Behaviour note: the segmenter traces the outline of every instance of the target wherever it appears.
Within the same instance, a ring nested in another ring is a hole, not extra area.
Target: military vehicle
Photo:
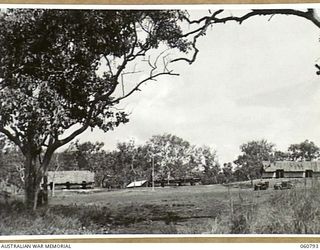
[[[279,182],[274,184],[274,189],[277,190],[290,189],[294,187],[292,182],[288,180],[283,180],[285,181]]]
[[[254,184],[254,189],[255,191],[260,190],[267,190],[269,187],[269,182],[267,181],[261,181],[259,182]]]

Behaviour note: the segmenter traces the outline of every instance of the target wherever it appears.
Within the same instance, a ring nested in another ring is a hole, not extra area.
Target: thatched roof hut
[[[48,174],[48,183],[52,182],[57,184],[62,183],[67,183],[67,182],[75,184],[80,184],[84,182],[89,183],[93,183],[94,181],[94,173],[87,170],[78,170],[76,171],[49,171]]]
[[[320,161],[305,161],[301,162],[287,161],[277,161],[275,162],[263,162],[264,170],[262,176],[262,178],[290,178],[315,177],[319,178],[320,176]]]
[[[265,172],[274,172],[277,170],[283,170],[286,172],[302,172],[307,170],[311,170],[314,172],[320,172],[320,161],[305,161],[301,162],[287,161],[278,161],[274,162],[263,162]]]

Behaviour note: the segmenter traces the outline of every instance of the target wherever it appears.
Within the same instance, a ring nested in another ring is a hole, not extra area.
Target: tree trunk
[[[50,159],[44,159],[41,165],[38,159],[39,155],[28,152],[25,156],[25,201],[27,208],[35,210],[39,204],[47,205],[48,201],[47,183],[47,179],[45,178],[45,174],[47,170],[47,166],[49,165]],[[41,190],[41,183],[43,179],[44,181],[43,190]],[[40,196],[38,197],[40,191],[41,191]],[[42,198],[39,201],[38,198]]]
[[[28,209],[33,209],[35,210],[37,206],[38,196],[37,198],[40,188],[41,178],[37,170],[38,170],[39,166],[37,166],[36,157],[37,156],[30,153],[28,153],[24,156],[26,157],[25,162],[25,202]]]
[[[46,207],[48,204],[48,175],[45,173],[43,176],[43,203]]]
[[[100,188],[104,188],[105,186],[104,185],[106,178],[107,177],[103,175],[103,176],[100,182],[99,181],[100,185]]]

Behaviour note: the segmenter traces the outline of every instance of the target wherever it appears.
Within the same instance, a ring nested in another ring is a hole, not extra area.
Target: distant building
[[[135,181],[130,183],[125,187],[128,188],[143,187],[148,187],[148,181],[146,180],[142,180],[140,181]]]
[[[19,190],[19,188],[15,185],[11,183],[5,182],[0,180],[0,192],[6,192],[12,194],[16,194]]]
[[[277,161],[273,162],[263,162],[263,169],[262,178],[303,178],[320,177],[320,161],[305,161],[301,162],[287,161]]]
[[[69,189],[74,188],[81,188],[85,189],[88,188],[92,188],[94,185],[94,173],[86,170],[79,170],[75,171],[49,171],[48,174],[48,183],[52,189],[53,184],[57,187]]]

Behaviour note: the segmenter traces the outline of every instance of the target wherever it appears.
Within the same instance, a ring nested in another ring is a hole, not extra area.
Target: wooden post
[[[43,201],[44,205],[48,205],[48,177],[46,174],[43,178]]]
[[[312,188],[316,187],[315,186],[315,179],[312,175],[312,179],[311,177],[312,181],[311,179],[312,183]]]
[[[306,177],[304,177],[304,195],[306,198],[306,191],[307,181]]]
[[[51,195],[53,198],[55,195],[55,182],[52,182],[52,186]]]
[[[233,203],[231,194],[230,190],[230,186],[228,183],[228,193],[229,199],[230,213],[230,217],[232,221],[233,219],[233,211],[234,213],[233,208]]]
[[[131,166],[132,172],[134,176],[134,184],[133,188],[135,189],[136,185],[136,171],[134,169],[134,156],[135,156],[133,153],[132,157]]]
[[[51,194],[53,198],[55,195],[55,177],[56,173],[60,167],[60,163],[59,158],[60,158],[60,154],[57,154],[56,162],[56,166],[54,172],[53,171],[52,182],[52,190]]]
[[[241,190],[240,185],[239,183],[238,189],[239,193],[239,198],[241,204],[243,200],[243,199],[241,195]]]
[[[154,162],[154,157],[152,154],[152,191],[156,190],[155,189],[154,181],[155,177]]]

